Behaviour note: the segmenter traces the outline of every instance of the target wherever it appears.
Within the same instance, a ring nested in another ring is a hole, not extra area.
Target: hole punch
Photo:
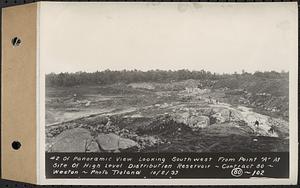
[[[12,143],[12,147],[15,151],[16,150],[20,149],[21,145],[22,144],[18,141],[13,141]]]
[[[21,39],[17,37],[14,37],[11,42],[12,42],[13,47],[18,47],[21,43]]]

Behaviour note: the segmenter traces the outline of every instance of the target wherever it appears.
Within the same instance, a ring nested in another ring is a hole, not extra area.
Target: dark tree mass
[[[68,73],[62,73],[56,74],[52,73],[47,75],[46,80],[48,85],[55,86],[72,86],[84,84],[97,84],[104,85],[122,82],[124,83],[141,82],[162,82],[177,81],[189,79],[217,79],[218,75],[212,73],[204,70],[198,71],[192,71],[184,70],[172,71],[152,70],[144,72],[145,71],[131,70],[114,71],[108,70],[103,71],[99,71],[91,73],[84,72]]]
[[[252,74],[243,71],[243,73],[239,74],[218,74],[203,70],[199,71],[191,71],[185,69],[181,70],[173,71],[155,70],[143,71],[135,70],[131,70],[113,71],[109,70],[92,72],[92,73],[85,72],[67,73],[68,72],[58,74],[52,73],[46,75],[46,82],[47,86],[66,87],[70,86],[83,85],[81,84],[88,85],[105,85],[117,83],[123,83],[146,82],[163,82],[180,81],[189,79],[204,80],[220,81],[217,86],[227,87],[231,89],[239,88],[242,81],[261,80],[280,80],[288,82],[288,72],[283,72],[279,73],[274,71],[266,72],[256,72]]]

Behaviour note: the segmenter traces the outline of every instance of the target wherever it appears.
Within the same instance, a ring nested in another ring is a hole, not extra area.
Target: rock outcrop
[[[171,118],[177,123],[182,123],[187,125],[193,129],[196,129],[203,128],[209,125],[210,124],[210,120],[209,117],[201,115],[200,113],[193,113],[186,112],[182,113],[177,113]]]
[[[113,133],[106,134],[102,133],[101,133],[97,136],[96,141],[101,151],[106,152],[118,152],[121,150],[125,150],[134,147],[138,147],[138,143],[130,139],[124,138],[121,137]]]
[[[99,148],[98,147],[93,140],[93,139],[90,132],[86,129],[80,128],[73,128],[75,129],[66,130],[59,134],[58,136],[54,138],[53,142],[49,146],[49,150],[53,152],[99,152]]]

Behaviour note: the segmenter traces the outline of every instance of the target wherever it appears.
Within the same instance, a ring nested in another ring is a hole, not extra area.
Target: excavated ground
[[[228,96],[222,95],[221,91],[213,92],[208,89],[199,89],[194,87],[182,89],[177,89],[178,83],[175,89],[159,84],[132,84],[124,89],[118,89],[119,87],[110,86],[109,89],[114,88],[113,92],[98,87],[63,89],[52,89],[48,91],[46,106],[46,151],[51,152],[227,152],[288,151],[289,141],[289,133],[288,122],[279,117],[273,117],[255,112],[255,110],[241,105],[231,105],[225,102]],[[259,125],[254,125],[257,120]]]

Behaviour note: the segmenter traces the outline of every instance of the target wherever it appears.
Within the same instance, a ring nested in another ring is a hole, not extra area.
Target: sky
[[[209,3],[93,3],[89,2],[81,3],[48,3],[41,4],[40,15],[40,62],[44,64],[46,73],[73,72],[84,71],[89,72],[100,71],[108,69],[113,70],[134,69],[146,71],[151,69],[172,70],[186,69],[193,70],[207,70],[218,73],[229,73],[245,71],[249,72],[260,71],[289,71],[291,65],[297,63],[297,7],[295,3],[260,3],[256,4],[250,3],[237,4]]]

